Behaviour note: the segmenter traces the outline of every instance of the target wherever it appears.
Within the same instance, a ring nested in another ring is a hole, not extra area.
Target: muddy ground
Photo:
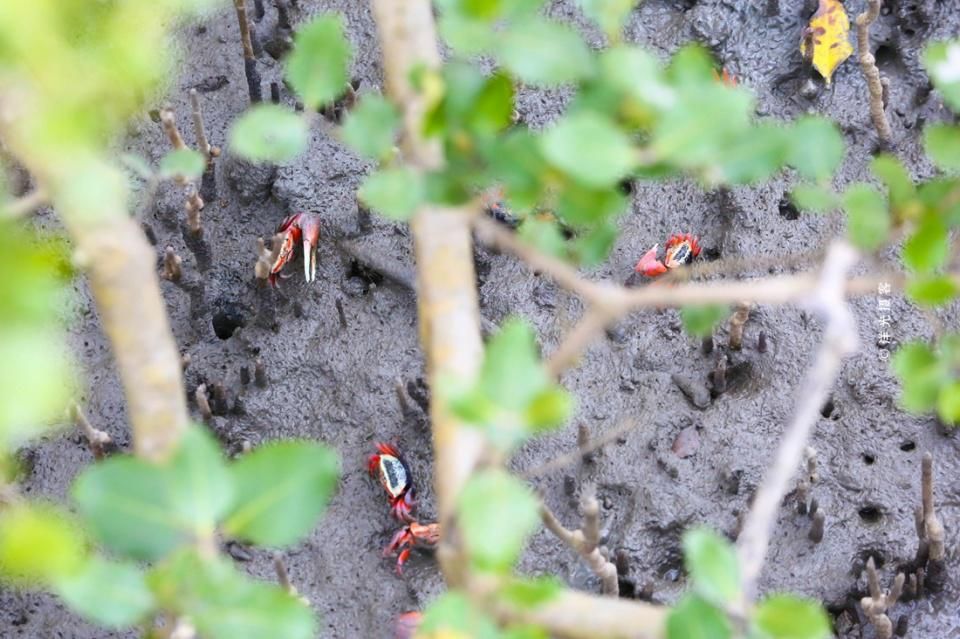
[[[396,613],[423,607],[443,589],[433,557],[415,553],[402,579],[380,552],[394,530],[381,489],[366,476],[365,461],[375,439],[398,442],[419,478],[422,519],[432,513],[431,452],[414,297],[403,281],[413,269],[409,231],[400,225],[359,215],[353,193],[370,166],[357,158],[324,126],[313,130],[308,156],[289,166],[257,170],[224,157],[217,165],[217,195],[204,210],[205,248],[184,244],[181,190],[165,186],[141,217],[159,257],[168,244],[183,257],[188,285],[162,284],[178,346],[192,360],[186,372],[187,391],[221,381],[227,391],[227,411],[211,424],[228,448],[297,436],[326,441],[342,455],[344,474],[328,513],[307,541],[285,553],[293,581],[322,617],[323,637],[384,637]],[[685,527],[702,523],[731,534],[772,453],[795,401],[794,393],[821,337],[818,321],[797,308],[763,308],[751,313],[742,351],[726,353],[723,329],[711,354],[683,332],[675,310],[632,315],[592,348],[581,366],[562,379],[578,400],[577,416],[563,431],[528,444],[515,458],[514,470],[525,472],[574,449],[578,423],[598,435],[629,422],[636,426],[585,465],[556,470],[533,481],[563,522],[576,524],[578,487],[589,480],[599,487],[606,544],[625,553],[637,591],[649,582],[655,601],[672,602],[685,587],[678,541]],[[938,507],[947,532],[950,578],[942,595],[898,605],[891,616],[909,615],[909,637],[960,638],[960,447],[957,436],[927,417],[913,417],[895,408],[897,384],[880,356],[877,296],[854,301],[861,337],[861,351],[847,361],[811,444],[818,450],[820,481],[811,491],[826,514],[826,534],[820,545],[808,541],[809,518],[796,513],[792,501],[783,506],[762,581],[764,590],[792,590],[827,602],[842,637],[873,637],[853,603],[864,586],[861,570],[868,554],[890,569],[911,560],[917,545],[912,512],[919,499],[920,459],[925,450],[935,454]],[[826,113],[841,125],[850,148],[836,186],[868,179],[868,163],[876,142],[866,106],[867,88],[853,58],[839,68],[829,88],[803,71],[797,42],[810,9],[787,0],[646,0],[629,18],[628,38],[665,57],[690,40],[706,43],[730,72],[757,93],[759,114],[788,120],[807,112]],[[794,179],[790,174],[758,187],[711,194],[686,181],[638,184],[613,254],[591,277],[624,280],[641,252],[674,231],[698,233],[708,257],[768,257],[814,252],[842,230],[842,220],[796,212],[783,200]],[[873,32],[880,68],[891,80],[889,112],[898,152],[918,179],[934,173],[918,142],[924,124],[949,118],[917,61],[924,41],[960,33],[960,10],[953,0],[890,0]],[[235,15],[227,10],[182,31],[183,63],[166,99],[176,108],[188,143],[193,143],[186,90],[198,87],[212,143],[224,146],[228,126],[248,104]],[[537,325],[545,351],[552,350],[583,310],[581,303],[543,278],[534,276],[512,257],[477,251],[482,313],[495,324],[516,313]],[[78,279],[70,339],[85,375],[88,417],[123,445],[129,444],[123,395],[85,285]],[[323,219],[317,283],[305,285],[296,264],[278,292],[260,291],[253,281],[254,241],[296,210],[316,211]],[[83,622],[48,595],[2,591],[0,595],[0,636],[45,638],[134,637],[100,630]],[[77,435],[67,431],[28,449],[23,489],[29,496],[65,499],[72,479],[92,459]],[[375,28],[366,4],[355,0],[301,1],[295,22],[325,10],[343,12],[356,53],[352,71],[364,91],[377,91],[382,82]],[[581,562],[543,530],[534,536],[520,566],[524,572],[555,574],[581,588],[598,591],[598,585]],[[534,127],[546,125],[563,111],[565,94],[525,90],[517,101],[520,117]],[[157,161],[169,148],[158,124],[146,113],[131,124],[125,150]],[[891,314],[894,343],[932,336],[933,327],[913,306],[895,294]],[[255,30],[264,48],[259,67],[266,83],[279,79],[277,13],[271,5]],[[231,553],[252,574],[272,579],[269,551],[233,547]],[[603,42],[571,2],[553,2],[548,13],[579,25],[595,47]],[[729,357],[728,391],[712,398],[706,382],[719,357]],[[265,389],[240,380],[261,357],[269,380]],[[945,326],[958,326],[957,304],[937,315]],[[678,455],[672,448],[681,431],[694,442]],[[404,386],[410,410],[403,412],[394,389]],[[863,9],[864,0],[847,1],[851,16]],[[38,218],[40,227],[57,224],[48,212]],[[346,328],[338,320],[337,302],[343,306]],[[370,263],[395,273],[385,278]]]

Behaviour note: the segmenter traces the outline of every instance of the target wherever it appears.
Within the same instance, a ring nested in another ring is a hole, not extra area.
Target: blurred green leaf
[[[692,91],[716,83],[714,74],[715,66],[711,55],[705,47],[697,43],[691,43],[682,47],[673,55],[667,68],[667,76],[674,85],[687,91]]]
[[[149,163],[142,157],[135,154],[127,153],[121,155],[120,160],[133,173],[144,180],[150,180],[155,173]]]
[[[804,116],[796,121],[792,128],[787,162],[807,178],[813,180],[825,180],[831,177],[844,158],[845,148],[843,138],[835,123],[827,119],[814,116]]]
[[[944,124],[930,124],[924,130],[924,147],[928,155],[938,167],[946,171],[960,171],[960,128]]]
[[[154,464],[131,457],[114,457],[84,470],[74,484],[73,497],[92,530],[103,543],[116,551],[137,559],[158,559],[181,544],[201,540],[212,541],[217,521],[228,511],[234,497],[234,487],[219,449],[212,437],[200,428],[194,426],[185,434],[175,455],[164,464]]]
[[[855,245],[866,250],[875,250],[887,242],[891,226],[890,216],[884,199],[880,193],[869,185],[860,183],[852,185],[843,196],[843,203],[848,219],[848,234]]]
[[[918,197],[927,213],[941,216],[945,223],[951,226],[960,225],[960,179],[954,178],[935,178],[919,185],[917,189]]]
[[[522,221],[517,231],[520,238],[543,253],[557,257],[564,257],[566,248],[566,242],[555,220],[545,220],[533,216],[529,216]]]
[[[584,13],[600,27],[611,41],[619,41],[624,22],[632,10],[636,0],[577,0]]]
[[[189,148],[185,148],[171,151],[161,159],[159,166],[161,177],[167,179],[177,177],[181,177],[188,180],[195,180],[203,174],[206,166],[206,160],[202,154]]]
[[[564,589],[563,583],[553,576],[541,577],[515,578],[499,589],[499,594],[512,604],[522,608],[535,608],[557,597]]]
[[[831,190],[815,184],[799,184],[791,191],[790,198],[797,207],[802,210],[813,211],[819,213],[827,213],[840,207],[841,201],[838,195]]]
[[[585,266],[595,266],[605,260],[613,246],[618,234],[618,229],[613,223],[605,222],[596,226],[576,239],[572,244],[572,251],[578,262]]]
[[[895,156],[888,154],[880,154],[871,161],[871,168],[874,174],[887,186],[890,203],[896,207],[904,207],[916,198],[916,189],[908,172],[899,160]]]
[[[636,46],[619,45],[601,52],[599,58],[601,78],[606,85],[629,97],[630,103],[623,109],[632,121],[645,124],[661,112],[670,108],[676,103],[677,95],[666,79],[665,73],[660,62],[650,53]]]
[[[941,388],[939,392],[937,404],[937,410],[939,418],[945,423],[955,425],[960,423],[960,380],[954,380]]]
[[[720,156],[718,165],[714,171],[707,175],[712,183],[748,184],[769,178],[782,167],[788,152],[788,137],[786,132],[780,125],[760,124],[728,145],[724,153]]]
[[[381,96],[369,94],[362,97],[356,107],[350,111],[341,131],[344,141],[352,148],[366,158],[373,160],[379,160],[387,156],[393,147],[400,121],[399,113],[393,105]]]
[[[536,14],[543,4],[543,0],[437,0],[436,5],[445,12],[467,16],[480,20],[491,22],[503,18],[514,18]]]
[[[596,113],[582,112],[567,115],[542,135],[541,144],[542,152],[548,161],[586,185],[600,188],[614,185],[629,173],[637,162],[637,154],[628,137],[612,121]]]
[[[915,232],[908,238],[903,247],[903,257],[905,265],[920,273],[929,273],[940,267],[946,259],[949,247],[948,230],[939,217],[934,215],[927,215],[921,221]]]
[[[311,530],[324,510],[336,486],[339,473],[339,463],[336,454],[324,445],[310,442],[285,441],[266,445],[246,455],[231,465],[230,474],[238,496],[238,501],[224,523],[224,530],[229,536],[268,546],[284,546],[296,542]]]
[[[588,229],[595,228],[601,223],[613,227],[612,219],[621,215],[627,208],[629,200],[620,190],[618,186],[599,188],[590,187],[574,181],[569,181],[557,190],[556,214],[567,224]],[[599,254],[598,259],[602,260],[606,255],[606,251],[594,252]],[[601,242],[600,248],[604,248]]]
[[[4,327],[0,335],[0,361],[9,363],[0,367],[0,450],[11,450],[38,434],[42,428],[63,417],[67,403],[76,387],[68,374],[67,354],[68,350],[61,335],[52,330],[43,328],[42,324],[35,328],[16,326]],[[12,274],[18,271],[6,271]]]
[[[939,275],[924,277],[912,280],[907,284],[906,291],[910,299],[922,306],[939,306],[951,302],[957,295],[960,289],[951,277]]]
[[[217,556],[202,560],[194,551],[181,553],[152,571],[147,579],[163,608],[177,615],[188,617],[204,639],[311,639],[316,636],[316,625],[313,614],[305,604],[279,587],[255,581],[235,569],[230,561]]]
[[[338,15],[329,14],[316,17],[308,23],[299,27],[294,37],[294,48],[287,60],[286,69],[286,78],[308,108],[314,110],[333,101],[345,91],[348,79],[348,68],[351,58],[351,48],[345,36],[342,17]]]
[[[701,337],[710,336],[717,324],[728,316],[731,310],[725,305],[709,305],[695,306],[689,305],[681,308],[680,313],[685,331],[691,335]]]
[[[826,639],[831,636],[831,624],[826,613],[818,603],[786,595],[776,595],[768,598],[759,604],[754,614],[753,621],[757,629],[765,639]]]
[[[304,119],[287,108],[271,104],[253,106],[232,125],[229,138],[231,148],[238,154],[248,160],[259,162],[282,163],[290,160],[301,154],[307,147],[308,126]]]
[[[739,565],[730,543],[709,529],[701,528],[687,531],[683,536],[683,545],[685,566],[693,581],[695,590],[706,599],[718,605],[724,605],[733,602],[740,593],[739,574]]]
[[[900,405],[910,412],[921,413],[932,409],[936,405],[940,387],[946,379],[947,373],[939,363],[937,356],[929,346],[921,342],[912,342],[903,345],[897,350],[892,359],[891,365],[901,383]]]
[[[473,131],[487,132],[491,133],[500,131],[511,124],[513,112],[514,89],[512,81],[506,75],[499,73],[493,73],[484,83],[468,112],[468,124]]]
[[[439,32],[444,41],[454,50],[463,55],[476,55],[487,51],[493,48],[497,41],[497,35],[485,21],[475,19],[456,13],[446,13],[439,18],[438,25]]]
[[[553,86],[574,82],[588,75],[592,68],[592,57],[590,51],[579,34],[567,25],[540,19],[530,19],[511,25],[499,38],[493,53],[504,67],[525,83],[537,86]]]
[[[120,628],[134,625],[143,619],[153,610],[155,603],[142,572],[135,564],[110,561],[97,557],[90,557],[79,572],[56,580],[55,589],[71,608],[91,620],[101,625],[113,628]]]
[[[4,506],[0,520],[0,576],[15,583],[23,583],[31,585],[45,585],[57,579],[74,573],[82,566],[84,551],[82,533],[77,525],[51,506],[24,503]]]
[[[407,220],[423,201],[425,196],[423,179],[420,174],[407,167],[402,167],[381,169],[367,176],[358,191],[358,196],[363,203],[388,218],[396,220]]]
[[[723,612],[695,595],[687,594],[670,611],[667,618],[667,639],[730,639],[732,635],[732,630],[729,622]]]
[[[534,431],[550,429],[566,421],[569,416],[573,412],[574,404],[572,396],[564,389],[560,387],[554,387],[546,390],[534,397],[528,405],[526,412],[526,421]]]
[[[459,518],[469,555],[477,568],[503,573],[508,572],[517,560],[527,538],[536,528],[540,520],[537,501],[525,484],[501,469],[491,468],[474,474],[462,490],[458,505]]]
[[[928,45],[924,53],[924,62],[934,84],[953,111],[960,113],[960,41],[955,40],[947,42],[936,42]]]
[[[445,637],[452,639],[501,639],[495,622],[473,606],[465,595],[457,591],[447,591],[432,602],[425,612],[416,635],[439,639]]]

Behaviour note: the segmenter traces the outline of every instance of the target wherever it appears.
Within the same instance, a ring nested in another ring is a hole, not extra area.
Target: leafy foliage
[[[160,163],[160,176],[166,178],[181,177],[188,180],[195,180],[201,176],[205,168],[206,162],[204,156],[195,150],[185,148],[172,151],[163,158]]]
[[[718,605],[722,605],[733,602],[739,594],[739,568],[736,557],[729,543],[712,531],[705,529],[697,529],[686,532],[683,538],[683,548],[687,571],[690,575],[699,594],[706,600]]]
[[[681,318],[684,328],[689,334],[701,337],[705,337],[711,334],[717,324],[728,316],[730,312],[729,306],[724,305],[708,305],[704,306],[686,306],[681,309]]]
[[[551,380],[539,358],[532,328],[526,323],[516,319],[509,319],[488,343],[482,368],[477,379],[471,383],[463,380],[448,380],[445,393],[455,413],[471,424],[482,428],[493,445],[506,453],[537,432],[559,426],[566,420],[572,409],[572,397]]]
[[[344,34],[342,17],[336,15],[321,15],[299,28],[294,39],[294,48],[288,59],[286,67],[286,77],[292,87],[302,99],[307,108],[316,109],[325,104],[333,101],[343,93],[347,84],[347,70],[351,57],[351,49]]]
[[[960,404],[958,404],[958,370],[960,370],[960,333],[950,333],[942,338],[935,349],[922,342],[911,342],[901,346],[892,359],[892,366],[901,383],[900,405],[908,411],[919,413],[936,410],[941,420],[946,423],[955,425],[960,423]]]
[[[230,132],[230,145],[233,150],[246,159],[258,162],[284,163],[300,155],[306,148],[307,125],[305,120],[293,112],[281,106],[269,104],[255,106],[244,114],[233,126]]]

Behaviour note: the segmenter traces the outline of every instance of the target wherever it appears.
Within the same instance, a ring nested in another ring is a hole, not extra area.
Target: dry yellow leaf
[[[805,59],[812,59],[813,66],[825,79],[828,85],[836,68],[852,54],[853,48],[848,39],[850,24],[849,19],[840,0],[820,0],[816,13],[812,16],[801,41],[800,50]]]

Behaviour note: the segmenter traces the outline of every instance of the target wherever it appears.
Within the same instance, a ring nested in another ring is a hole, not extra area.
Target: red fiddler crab
[[[296,246],[302,242],[303,249],[304,275],[308,283],[314,281],[316,270],[316,252],[320,231],[319,218],[315,215],[300,212],[286,217],[277,228],[277,233],[284,234],[279,254],[271,268],[269,279],[271,285],[275,285],[282,269],[293,258]]]
[[[399,550],[396,565],[397,575],[402,575],[402,567],[409,557],[413,548],[417,546],[426,547],[435,547],[440,540],[440,523],[421,524],[414,521],[395,533],[390,543],[385,549],[383,554],[386,558]]]
[[[409,522],[413,521],[412,513],[415,506],[415,492],[411,473],[408,465],[394,445],[377,442],[376,446],[378,453],[371,455],[368,460],[368,470],[371,475],[377,477],[387,494],[391,509],[391,513],[399,520]]]
[[[668,271],[688,264],[700,254],[701,249],[698,243],[698,238],[690,233],[685,234],[676,234],[670,237],[665,246],[665,253],[663,262],[657,259],[659,245],[656,245],[643,255],[635,267],[637,272],[650,277],[656,277]]]

